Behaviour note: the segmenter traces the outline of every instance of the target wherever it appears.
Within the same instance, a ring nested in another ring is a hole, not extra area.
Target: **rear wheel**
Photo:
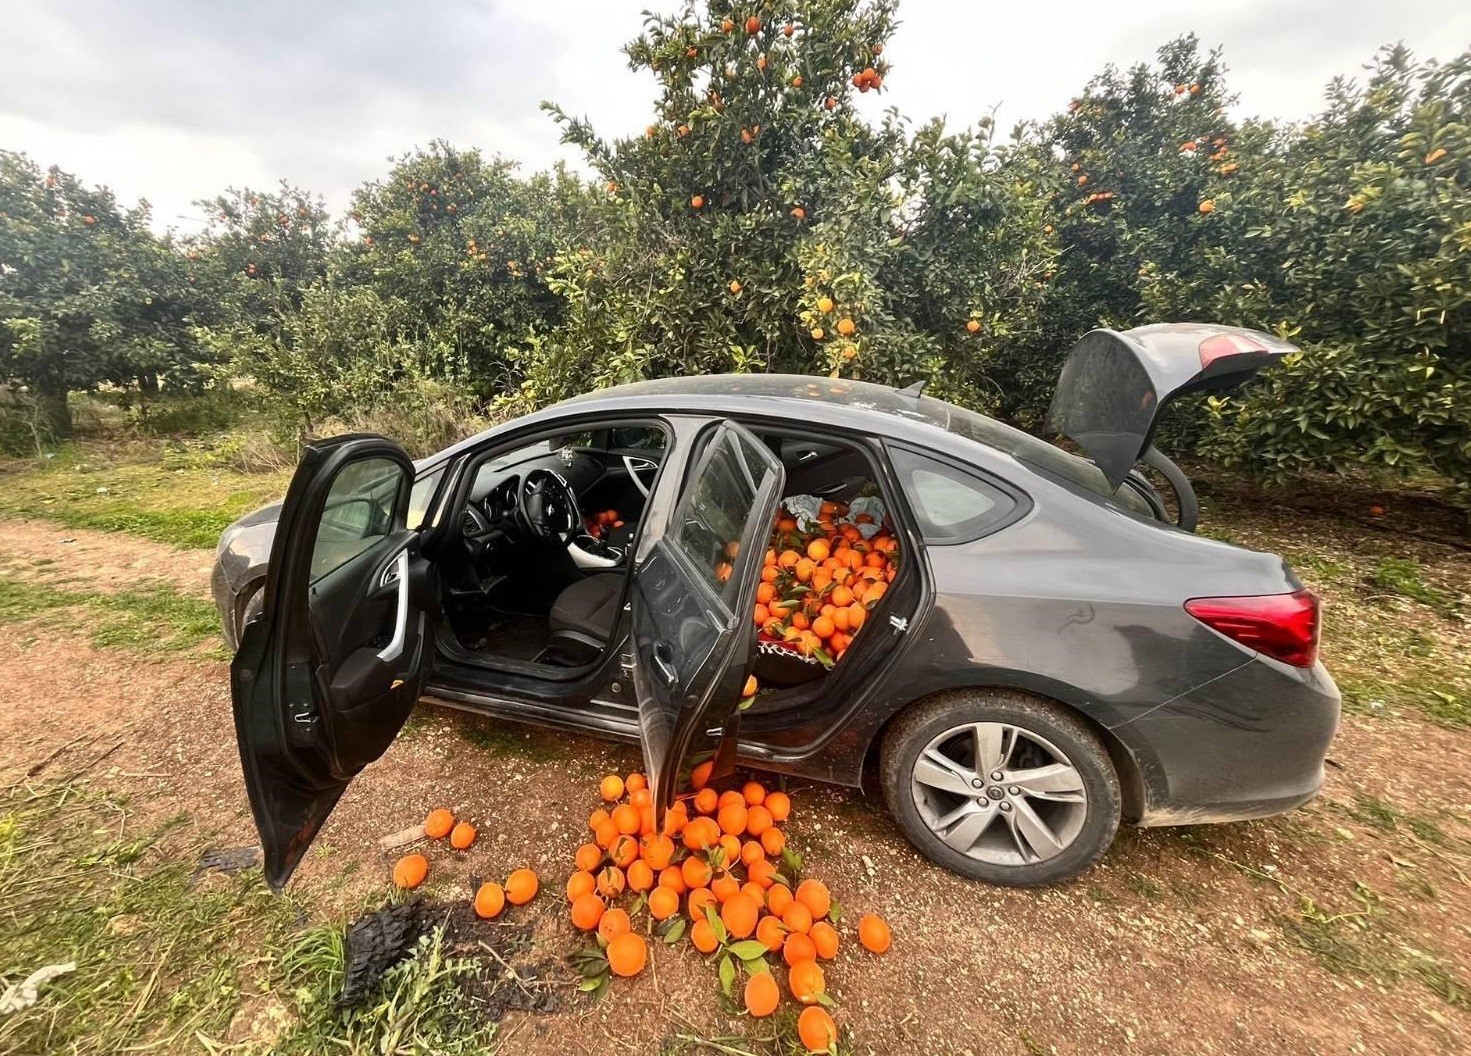
[[[964,875],[1002,886],[1036,886],[1070,879],[1092,865],[1110,846],[1119,825],[1121,797],[1118,779],[1105,747],[1078,716],[1055,704],[1012,691],[962,691],[928,700],[904,713],[886,735],[881,756],[881,782],[889,810],[912,843],[930,860]]]

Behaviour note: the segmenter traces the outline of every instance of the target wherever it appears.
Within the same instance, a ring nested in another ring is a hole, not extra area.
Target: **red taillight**
[[[1316,661],[1319,632],[1319,601],[1310,591],[1304,589],[1293,593],[1258,596],[1193,598],[1185,603],[1186,611],[1206,625],[1242,645],[1293,666],[1310,667]]]
[[[1236,333],[1226,333],[1213,336],[1201,342],[1198,348],[1201,369],[1208,367],[1216,360],[1238,355],[1268,351],[1267,347],[1252,337]]]

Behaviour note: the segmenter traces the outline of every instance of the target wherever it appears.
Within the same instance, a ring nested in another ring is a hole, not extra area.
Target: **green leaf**
[[[687,920],[684,915],[672,917],[662,932],[662,937],[664,942],[671,945],[678,943],[685,933],[687,925]]]
[[[705,905],[704,910],[707,921],[722,945],[728,940],[728,933],[713,905]]]
[[[751,939],[736,942],[730,945],[729,952],[742,961],[749,961],[759,958],[763,958],[767,951],[765,945],[759,941]]]
[[[718,966],[718,975],[722,992],[727,996],[732,996],[734,982],[736,975],[736,968],[731,958],[728,954],[721,957]]]

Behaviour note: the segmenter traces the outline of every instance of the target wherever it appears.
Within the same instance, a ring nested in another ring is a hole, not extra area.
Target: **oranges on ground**
[[[492,882],[483,883],[477,890],[473,900],[473,908],[477,916],[483,919],[493,919],[501,913],[507,901],[506,894],[500,885]]]
[[[440,808],[430,812],[426,818],[423,826],[425,835],[433,839],[440,839],[450,834],[454,824],[454,814],[448,809]]]
[[[769,952],[776,952],[782,949],[786,933],[778,917],[770,915],[764,915],[759,920],[755,935],[757,941],[761,942]]]
[[[624,873],[616,866],[610,865],[601,870],[597,875],[597,892],[607,898],[617,897],[625,889],[626,881]]]
[[[719,939],[707,920],[703,919],[696,920],[691,930],[691,942],[699,952],[706,954],[713,952],[719,946]]]
[[[464,850],[473,845],[478,834],[474,825],[468,822],[462,821],[452,827],[449,838],[451,846],[459,850]]]
[[[566,886],[566,895],[569,902],[573,902],[582,895],[596,892],[596,877],[589,871],[577,870],[570,876]]]
[[[744,893],[738,892],[726,899],[721,909],[721,919],[729,934],[738,939],[748,938],[755,932],[761,911],[758,903],[750,896]]]
[[[514,871],[508,876],[505,888],[506,899],[513,905],[524,905],[535,897],[539,890],[539,879],[536,873],[528,868],[522,868]]]
[[[402,857],[395,864],[393,871],[393,881],[396,886],[405,890],[415,889],[423,883],[427,876],[429,864],[425,855],[415,853]]]
[[[600,938],[609,943],[618,936],[628,934],[632,929],[632,922],[630,916],[625,910],[616,907],[607,909],[603,912],[597,927],[597,931]]]
[[[626,870],[626,879],[628,888],[633,891],[642,893],[647,891],[654,886],[656,877],[653,870],[646,862],[640,859],[632,862]]]
[[[837,1041],[837,1027],[831,1015],[820,1006],[814,1005],[805,1009],[799,1017],[797,1027],[800,1041],[809,1052],[828,1052]]]
[[[803,959],[790,965],[788,973],[788,984],[793,997],[799,1002],[805,1005],[816,1004],[825,992],[825,979],[823,971],[815,960]]]
[[[603,850],[594,843],[580,845],[575,855],[574,861],[579,870],[590,872],[596,870],[603,860]]]
[[[616,802],[622,798],[625,788],[625,781],[619,775],[608,775],[602,779],[600,786],[600,795],[606,801],[611,803]]]
[[[816,948],[815,944],[808,935],[794,932],[789,932],[785,937],[782,946],[783,960],[789,967],[803,961],[816,959]]]
[[[655,921],[663,921],[677,913],[679,909],[679,894],[672,889],[664,886],[658,886],[649,894],[648,903],[650,914]]]
[[[746,1011],[755,1017],[760,1018],[770,1015],[780,1004],[780,990],[773,975],[768,971],[760,971],[751,975],[747,981],[744,991],[744,1004]]]
[[[808,934],[808,938],[812,941],[818,960],[833,960],[837,955],[840,943],[840,938],[838,932],[831,924],[823,919],[814,923]]]
[[[630,931],[615,938],[608,944],[607,953],[610,970],[616,975],[623,977],[631,977],[642,971],[647,961],[647,944],[642,936]]]
[[[831,905],[830,893],[825,884],[815,879],[806,879],[801,882],[794,893],[795,899],[806,906],[814,920],[820,920],[828,915]]]
[[[585,931],[589,931],[597,927],[605,910],[605,905],[601,897],[597,893],[590,892],[579,896],[572,902],[570,913],[573,924],[578,928]]]
[[[858,932],[860,943],[871,952],[883,954],[890,948],[892,939],[890,929],[882,917],[875,914],[869,914],[860,919]]]

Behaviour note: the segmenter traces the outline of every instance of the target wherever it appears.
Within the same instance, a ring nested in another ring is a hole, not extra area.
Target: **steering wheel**
[[[526,475],[517,490],[517,511],[522,524],[535,537],[567,544],[581,525],[581,517],[575,493],[567,482],[559,474],[547,469],[535,469]]]

